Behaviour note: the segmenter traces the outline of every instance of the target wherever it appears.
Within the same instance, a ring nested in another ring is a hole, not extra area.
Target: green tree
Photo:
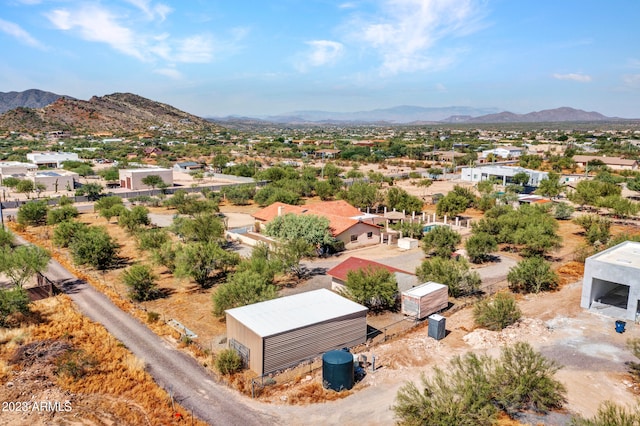
[[[149,175],[142,178],[141,181],[144,185],[148,186],[154,189],[159,186],[163,183],[165,183],[162,178],[158,175]]]
[[[140,250],[155,250],[160,248],[164,244],[170,241],[169,235],[166,229],[162,228],[151,228],[149,229],[142,229],[138,230],[135,234],[137,245]]]
[[[509,287],[512,291],[520,293],[537,293],[544,291],[553,290],[557,288],[559,279],[557,274],[551,268],[551,264],[542,258],[537,256],[524,259],[515,266],[510,269],[507,276]]]
[[[205,242],[194,242],[183,245],[176,250],[175,259],[175,269],[174,273],[177,277],[193,279],[196,283],[202,287],[208,287],[215,271],[220,269],[224,274],[230,266],[238,265],[240,259],[239,254],[232,252],[228,252],[223,249],[216,243],[211,241]]]
[[[112,196],[108,196],[102,197],[94,203],[94,211],[99,211],[111,208],[117,205],[123,205],[123,201],[121,197],[114,195]]]
[[[490,258],[491,253],[497,251],[498,245],[494,236],[484,232],[478,232],[480,233],[475,233],[466,240],[465,247],[469,259],[474,263],[482,263],[486,261]]]
[[[498,391],[495,398],[495,402],[499,407],[510,415],[526,410],[546,413],[550,410],[561,408],[565,400],[566,388],[552,376],[561,368],[555,362],[546,358],[534,350],[528,343],[518,342],[512,346],[508,346],[502,349],[501,355],[490,378],[491,386]]]
[[[416,270],[416,274],[423,282],[430,281],[438,282],[448,286],[450,296],[457,297],[474,292],[480,287],[481,279],[478,273],[470,270],[469,263],[464,259],[455,260],[450,258],[435,257],[430,259],[426,259]]]
[[[135,206],[128,210],[123,210],[119,217],[118,221],[118,225],[126,229],[129,233],[133,233],[137,230],[142,226],[147,226],[151,224],[149,216],[148,217],[149,211],[146,207],[142,206]]]
[[[75,263],[79,265],[89,265],[99,270],[105,270],[113,266],[117,259],[119,245],[115,242],[104,228],[92,226],[90,226],[79,232],[75,233],[69,245],[70,250]]]
[[[327,181],[323,180],[320,180],[315,183],[315,193],[320,199],[324,201],[332,199],[335,194],[335,190],[331,184]]]
[[[77,217],[79,213],[77,208],[71,205],[66,205],[47,211],[47,225],[54,225],[64,221],[72,220]]]
[[[107,182],[117,182],[119,179],[119,169],[116,167],[112,167],[110,168],[101,170],[97,173]]]
[[[316,254],[315,247],[309,242],[301,238],[295,238],[297,239],[281,240],[273,255],[280,264],[283,270],[292,272],[298,279],[302,277],[304,273],[304,269],[300,262],[304,257],[308,258],[313,256]]]
[[[28,198],[30,198],[30,194],[35,190],[35,184],[33,181],[25,179],[26,180],[20,180],[15,187],[16,192],[25,194]]]
[[[149,265],[141,264],[134,264],[123,272],[121,276],[123,282],[129,289],[129,296],[132,300],[139,301],[143,301],[155,299],[159,294],[157,283],[156,284],[157,278]]]
[[[452,254],[456,249],[457,245],[461,243],[461,235],[448,226],[437,226],[425,234],[422,239],[422,247],[426,255],[433,255],[446,258],[450,258]]]
[[[355,207],[363,209],[369,207],[374,207],[381,199],[381,195],[377,186],[366,182],[358,181],[349,186],[348,188],[339,192],[337,196]]]
[[[231,186],[226,186],[220,191],[224,196],[231,204],[236,205],[246,205],[250,203],[250,200],[252,200],[256,193],[255,185],[229,185]]]
[[[397,300],[398,290],[396,279],[394,275],[386,269],[382,268],[370,268],[349,271],[341,294],[357,303],[362,304],[375,311],[379,311],[387,309],[392,309],[395,305]]]
[[[453,216],[457,216],[462,213],[468,208],[474,205],[477,200],[471,190],[456,185],[453,190],[439,200],[436,206],[436,212],[438,216],[442,216],[447,215],[451,217]]]
[[[279,187],[272,184],[269,184],[257,191],[254,200],[258,205],[263,207],[277,202],[281,202],[286,204],[295,205],[300,204],[301,198],[299,194],[291,190]]]
[[[474,307],[474,319],[476,324],[480,327],[495,331],[499,331],[519,320],[522,314],[517,305],[515,298],[510,293],[498,293],[491,299],[484,299],[478,302]]]
[[[14,242],[15,242],[14,235],[8,230],[0,227],[0,248],[13,246]]]
[[[46,201],[29,201],[19,207],[17,214],[17,222],[22,225],[36,226],[44,224],[46,222],[48,207]]]
[[[421,240],[424,236],[423,226],[421,223],[408,221],[402,221],[397,223],[389,225],[391,228],[401,232],[403,237],[413,238]]]
[[[385,205],[390,209],[396,209],[397,211],[416,212],[422,212],[423,208],[423,203],[421,199],[415,196],[409,194],[403,189],[396,187],[390,187],[386,193]]]
[[[17,287],[21,287],[32,277],[37,273],[40,273],[46,269],[50,256],[47,251],[37,246],[27,245],[23,245],[13,248],[9,246],[0,247],[0,271],[8,277],[12,285]]]
[[[9,289],[0,289],[0,326],[4,327],[8,327],[12,325],[12,321],[10,319],[11,315],[16,313],[27,314],[29,311],[30,300],[26,290],[20,287]]]
[[[527,172],[518,172],[511,179],[514,184],[520,186],[524,186],[528,184],[530,178]]]
[[[329,220],[324,217],[309,214],[299,215],[289,213],[276,217],[268,223],[265,230],[265,234],[276,238],[283,241],[302,239],[316,247],[323,246],[332,243],[334,239],[329,229]]]
[[[76,235],[86,231],[89,225],[73,220],[68,221],[60,222],[55,228],[53,234],[52,240],[53,244],[59,247],[65,248],[69,246],[75,236]]]
[[[173,224],[171,230],[185,241],[190,242],[214,242],[221,243],[224,238],[225,227],[220,217],[213,212],[197,214],[193,218],[180,217],[175,219]]]
[[[621,187],[617,185],[607,182],[603,182],[595,180],[581,180],[576,186],[575,190],[569,193],[568,196],[569,200],[581,206],[587,205],[596,206],[601,198],[613,195],[621,195]]]
[[[109,223],[112,217],[120,217],[123,213],[127,211],[126,207],[122,204],[115,204],[112,206],[107,208],[103,208],[99,210],[100,216],[104,217]]]
[[[608,218],[593,214],[594,215],[584,215],[576,217],[573,222],[584,228],[585,238],[590,245],[601,244],[606,244],[610,237],[610,232],[611,222]]]
[[[238,271],[230,277],[225,284],[219,286],[212,297],[213,301],[213,314],[219,317],[224,315],[225,310],[273,299],[277,296],[277,289],[272,283],[270,278],[252,270]]]
[[[105,187],[97,183],[86,183],[76,190],[76,196],[86,196],[89,201],[95,201],[99,199]]]
[[[547,178],[541,180],[538,187],[535,192],[537,194],[548,197],[553,198],[557,197],[561,193],[563,189],[563,185],[560,180],[561,177],[560,174],[553,172],[549,172]]]
[[[10,176],[9,176],[2,179],[2,185],[8,188],[10,188],[14,189],[19,184],[21,180],[18,178]]]
[[[560,202],[555,204],[553,210],[555,218],[559,220],[566,220],[570,219],[574,211],[574,207],[567,203]]]

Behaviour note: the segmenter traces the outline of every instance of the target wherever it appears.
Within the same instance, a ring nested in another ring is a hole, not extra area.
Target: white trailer
[[[444,309],[448,306],[448,287],[442,284],[433,282],[428,282],[401,293],[401,312],[405,315],[412,316],[421,319]]]

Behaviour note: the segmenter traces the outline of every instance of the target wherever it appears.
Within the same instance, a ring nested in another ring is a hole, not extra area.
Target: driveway
[[[174,349],[140,322],[114,305],[108,298],[85,282],[78,279],[53,259],[51,260],[45,275],[51,280],[62,285],[66,294],[74,301],[82,313],[94,321],[103,325],[112,335],[123,343],[131,352],[144,361],[148,371],[157,383],[166,390],[172,393],[177,401],[199,418],[213,425],[242,425],[277,424],[281,423],[275,415],[266,413],[256,408],[250,408],[237,393],[222,385],[216,383],[206,370],[197,363],[192,357]],[[17,236],[16,240],[23,244],[27,243]]]

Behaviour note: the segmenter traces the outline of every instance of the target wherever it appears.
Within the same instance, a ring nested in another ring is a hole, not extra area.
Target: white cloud
[[[118,23],[116,17],[107,10],[98,6],[85,6],[80,9],[72,11],[64,9],[57,9],[47,14],[48,19],[56,28],[66,31],[77,31],[83,39],[90,41],[106,43],[116,50],[142,60],[146,59],[141,46],[143,42],[132,30]]]
[[[447,37],[461,37],[477,31],[482,27],[483,9],[484,0],[384,0],[381,12],[368,19],[358,18],[349,23],[351,38],[377,50],[382,59],[381,70],[383,74],[396,74],[402,72],[411,72],[428,69],[435,69],[449,65],[454,60],[453,56],[445,57],[440,53],[436,55],[433,51],[437,46],[438,42]]]
[[[558,73],[554,74],[553,73],[553,78],[560,80],[567,80],[585,83],[592,81],[592,77],[588,75],[580,73],[556,74]]]
[[[629,87],[635,89],[640,89],[640,74],[627,74],[622,77],[623,81],[627,87]]]
[[[163,68],[155,69],[153,72],[157,74],[163,75],[170,78],[177,80],[181,79],[183,77],[181,73],[177,70],[175,68],[167,67],[168,68]]]
[[[151,0],[126,0],[126,1],[139,9],[144,12],[148,19],[154,20],[153,19],[157,18],[161,21],[164,21],[169,13],[173,11],[170,7],[164,4],[160,3],[156,4],[152,4]]]
[[[210,36],[197,35],[182,40],[177,44],[176,53],[173,55],[175,60],[179,62],[192,63],[209,63],[213,58],[213,44]]]
[[[42,44],[25,30],[17,24],[7,21],[0,19],[0,31],[5,33],[17,39],[21,42],[28,45],[39,48],[43,48]]]
[[[295,68],[302,72],[306,72],[309,67],[317,67],[335,64],[338,59],[344,54],[344,45],[338,42],[327,40],[315,40],[306,42],[309,47],[308,51],[302,54],[297,61]]]
[[[440,83],[439,83],[435,85],[435,87],[436,91],[440,93],[445,93],[448,91],[446,86],[444,84]]]

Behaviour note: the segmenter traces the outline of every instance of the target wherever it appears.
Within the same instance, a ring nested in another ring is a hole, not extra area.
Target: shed
[[[611,317],[621,318],[633,321],[640,318],[640,242],[627,241],[591,256],[586,259],[581,300],[581,307],[595,311]]]
[[[238,351],[246,365],[260,376],[296,365],[305,360],[317,357],[328,351],[344,347],[351,347],[365,342],[367,330],[366,318],[367,308],[349,300],[326,289],[319,289],[232,309],[226,311],[227,338],[230,346]]]
[[[399,239],[398,240],[398,248],[403,249],[413,249],[418,247],[419,243],[419,241],[414,238],[404,237]]]
[[[448,306],[448,287],[442,284],[433,282],[428,282],[402,293],[401,298],[401,312],[406,315],[415,316],[419,319],[424,318],[436,312],[440,311]]]

